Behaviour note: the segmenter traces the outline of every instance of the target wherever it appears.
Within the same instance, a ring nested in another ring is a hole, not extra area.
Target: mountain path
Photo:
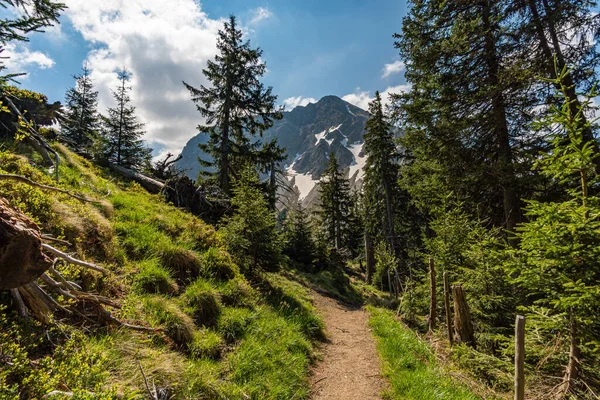
[[[384,381],[380,372],[380,362],[375,345],[375,340],[368,325],[368,313],[363,309],[349,307],[313,291],[314,305],[324,317],[328,339],[321,348],[323,360],[313,368],[310,381],[311,387],[311,400],[369,400],[381,399],[381,393],[384,388]]]

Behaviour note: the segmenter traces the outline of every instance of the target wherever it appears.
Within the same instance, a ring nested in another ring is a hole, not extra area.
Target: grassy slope
[[[88,326],[83,329],[61,322],[46,332],[44,327],[18,323],[6,293],[0,294],[0,398],[37,398],[53,390],[74,391],[77,398],[99,398],[88,393],[104,393],[102,398],[112,398],[117,395],[142,399],[145,388],[139,364],[156,386],[166,388],[178,399],[243,399],[301,399],[307,397],[308,390],[306,378],[315,339],[322,336],[322,322],[314,313],[305,288],[277,274],[267,274],[253,289],[223,248],[219,234],[199,219],[163,203],[159,197],[150,195],[136,185],[115,181],[102,171],[59,146],[63,159],[60,170],[62,188],[79,192],[91,197],[104,199],[101,205],[83,204],[69,198],[15,183],[0,182],[0,195],[35,219],[45,233],[51,233],[74,244],[74,248],[63,248],[85,259],[108,267],[112,273],[107,279],[71,266],[60,266],[61,273],[88,289],[118,299],[124,307],[112,313],[127,322],[163,328],[162,332],[150,334],[112,327],[108,329]],[[30,166],[28,160],[7,151],[0,151],[0,171],[25,175],[41,183],[54,184],[46,174]]]
[[[430,348],[416,336],[414,332],[395,319],[394,312],[380,308],[370,307],[368,309],[371,315],[369,323],[377,340],[377,347],[383,362],[384,368],[383,372],[390,384],[391,388],[386,394],[387,399],[404,399],[427,400],[440,399],[451,400],[455,399],[459,400],[478,399],[468,389],[453,381],[436,361]]]

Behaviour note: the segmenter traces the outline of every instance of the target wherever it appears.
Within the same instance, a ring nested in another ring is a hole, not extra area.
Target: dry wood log
[[[456,336],[456,341],[459,343],[464,343],[474,348],[475,348],[474,332],[469,307],[466,300],[465,290],[459,285],[452,286],[454,305],[454,321]]]
[[[120,174],[126,178],[133,180],[137,182],[143,187],[150,192],[156,194],[160,193],[164,186],[164,183],[160,181],[138,172],[115,164],[109,164],[109,168]]]
[[[58,188],[41,184],[33,181],[23,176],[11,174],[0,174],[0,180],[10,180],[19,182],[23,183],[45,190],[57,192],[67,195],[76,199],[80,201],[94,203],[98,203],[98,202],[72,193],[68,191]]]
[[[15,289],[34,281],[52,266],[52,260],[42,252],[42,241],[39,228],[29,217],[11,207],[6,199],[0,197],[0,289]]]

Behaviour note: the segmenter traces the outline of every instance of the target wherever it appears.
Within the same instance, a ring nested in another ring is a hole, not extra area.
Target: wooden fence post
[[[525,321],[525,317],[517,314],[515,325],[515,374],[514,378],[515,390],[514,400],[524,400],[524,354]]]
[[[429,257],[430,284],[430,302],[429,325],[429,330],[432,331],[434,330],[436,326],[437,313],[436,306],[437,308],[436,287],[436,279],[434,261],[432,257]]]
[[[462,342],[474,348],[476,347],[472,322],[468,305],[466,299],[465,291],[461,285],[453,285],[452,287],[454,304],[454,323],[456,330],[457,338],[457,342]]]
[[[446,323],[448,331],[448,338],[451,347],[453,344],[453,328],[451,312],[450,307],[450,289],[447,271],[443,273],[444,287],[444,302],[446,317]]]

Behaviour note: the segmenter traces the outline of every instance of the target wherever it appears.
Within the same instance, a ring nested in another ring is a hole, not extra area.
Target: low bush
[[[148,259],[139,264],[141,270],[135,275],[134,280],[133,287],[136,292],[140,294],[176,294],[179,288],[173,279],[169,270],[159,265],[157,259]]]
[[[210,247],[203,255],[201,261],[201,275],[206,278],[221,281],[229,280],[234,278],[240,273],[239,268],[233,261],[230,255],[223,249],[215,247]]]

